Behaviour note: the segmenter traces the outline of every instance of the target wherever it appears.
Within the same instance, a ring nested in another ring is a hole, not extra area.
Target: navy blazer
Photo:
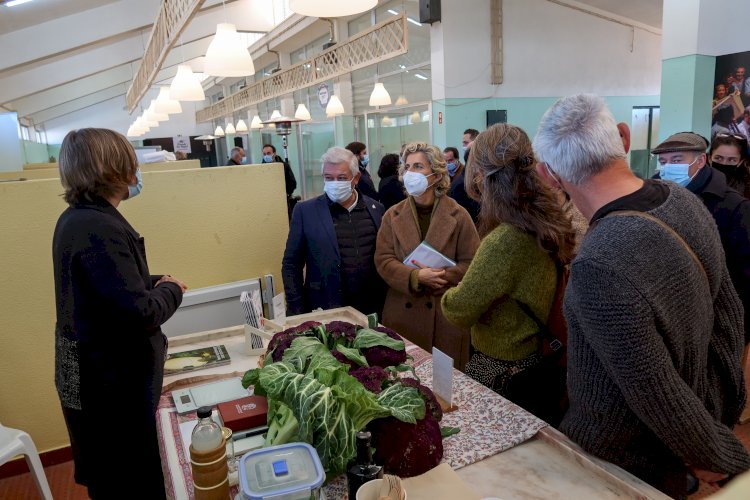
[[[343,306],[341,272],[341,259],[332,216],[330,212],[327,196],[324,194],[316,198],[299,203],[294,208],[290,225],[290,229],[282,262],[282,277],[284,284],[287,306],[287,314],[292,315],[306,313],[318,308],[327,309]],[[377,228],[381,225],[384,209],[380,203],[367,196],[363,196],[365,205]]]

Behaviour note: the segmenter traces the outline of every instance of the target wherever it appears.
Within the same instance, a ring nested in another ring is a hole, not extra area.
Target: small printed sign
[[[321,83],[318,89],[318,100],[321,108],[325,109],[327,106],[330,99],[330,92],[327,83]]]
[[[178,152],[191,153],[191,149],[190,138],[187,136],[180,135],[173,137],[174,153]]]
[[[432,369],[433,375],[433,384],[432,389],[435,394],[447,403],[448,407],[452,407],[453,377],[453,359],[449,356],[437,349],[433,347],[432,351],[433,365]]]

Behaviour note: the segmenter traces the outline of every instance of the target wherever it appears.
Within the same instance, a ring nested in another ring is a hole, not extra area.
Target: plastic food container
[[[247,500],[261,500],[273,498],[275,500],[306,500],[312,498],[316,499],[320,498],[320,490],[325,478],[325,473],[317,453],[313,447],[305,443],[290,443],[288,444],[260,449],[245,454],[240,461],[240,486],[243,498]]]

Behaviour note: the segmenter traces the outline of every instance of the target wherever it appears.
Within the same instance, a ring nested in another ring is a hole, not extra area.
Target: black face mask
[[[724,164],[712,161],[711,166],[721,172],[729,178],[735,175],[738,171],[738,165],[734,165]]]

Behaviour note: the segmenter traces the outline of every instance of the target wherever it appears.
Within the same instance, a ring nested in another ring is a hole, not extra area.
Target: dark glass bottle
[[[357,455],[355,460],[350,463],[347,472],[349,499],[354,500],[358,489],[366,482],[383,477],[383,467],[373,463],[371,445],[370,447],[371,436],[371,432],[358,432],[356,436],[356,441]]]

